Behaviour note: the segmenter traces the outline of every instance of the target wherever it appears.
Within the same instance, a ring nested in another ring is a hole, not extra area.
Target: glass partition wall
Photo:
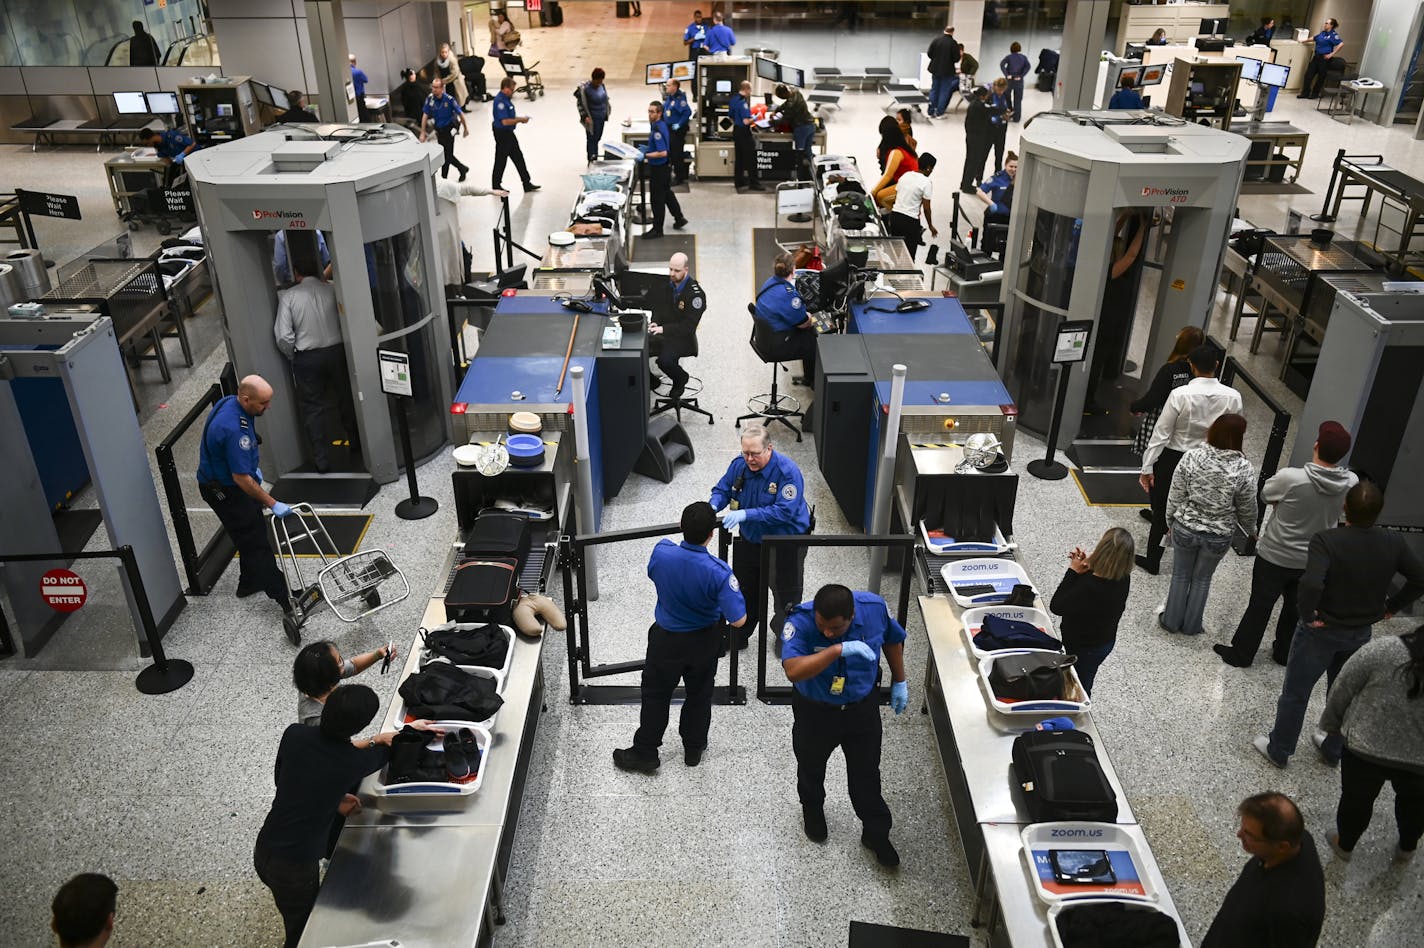
[[[218,66],[217,46],[205,17],[205,5],[199,0],[168,0],[164,4],[133,0],[5,0],[0,6],[0,66],[83,66],[178,65]],[[135,48],[133,22],[141,22],[155,45],[146,50]]]

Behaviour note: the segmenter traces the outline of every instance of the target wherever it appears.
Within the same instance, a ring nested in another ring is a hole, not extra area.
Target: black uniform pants
[[[296,948],[316,901],[320,886],[319,863],[316,859],[306,862],[293,861],[273,853],[260,841],[254,848],[254,867],[261,881],[271,890],[275,904],[283,919],[285,934],[284,948]]]
[[[452,165],[458,169],[462,177],[468,173],[469,168],[455,157],[455,134],[457,126],[453,125],[435,128],[437,138],[444,151],[444,161],[441,174],[443,178],[448,176],[448,171]]]
[[[789,550],[784,548],[774,553],[771,576],[768,583],[772,596],[773,612],[769,629],[773,633],[780,629],[780,624],[789,608],[800,603],[803,597],[806,547],[800,546]],[[761,576],[760,562],[762,547],[760,543],[752,543],[739,536],[734,539],[732,550],[733,573],[737,579],[747,605],[747,622],[741,630],[740,640],[745,641],[755,632],[764,603],[757,603],[754,599]]]
[[[1162,556],[1162,542],[1167,532],[1166,516],[1165,512],[1168,494],[1175,470],[1184,453],[1165,447],[1153,466],[1154,483],[1149,493],[1152,515],[1152,520],[1145,555],[1150,566],[1155,569],[1159,566]]]
[[[674,170],[675,183],[685,183],[688,178],[688,163],[686,159],[685,146],[687,126],[683,124],[680,128],[670,130],[670,161]]]
[[[816,361],[818,349],[817,345],[818,331],[814,329],[796,328],[778,338],[777,343],[770,354],[776,362],[800,360],[803,378],[807,386],[814,386]]]
[[[898,212],[892,212],[888,219],[888,229],[892,235],[900,238],[905,245],[909,256],[913,260],[922,243],[923,229],[917,217],[913,218]]]
[[[807,698],[798,691],[793,691],[793,749],[797,762],[797,792],[804,810],[823,811],[825,795],[824,782],[827,762],[836,748],[841,748],[846,761],[848,791],[855,812],[863,825],[865,834],[873,838],[887,838],[892,824],[892,816],[881,792],[880,767],[882,730],[877,691],[855,704],[830,705]]]
[[[671,380],[672,386],[668,397],[676,398],[680,396],[690,377],[688,372],[679,365],[680,359],[694,354],[688,345],[664,341],[662,335],[650,336],[650,350],[655,357],[656,366]]]
[[[966,157],[960,186],[962,190],[970,190],[982,181],[984,165],[990,149],[990,140],[986,138],[966,137]]]
[[[1314,53],[1308,65],[1302,86],[1301,97],[1318,98],[1321,94],[1330,62],[1323,53]]]
[[[311,446],[313,465],[322,474],[329,469],[329,448],[334,435],[335,415],[348,439],[358,440],[358,431],[343,345],[296,352],[291,362],[302,418]]]
[[[507,162],[512,162],[519,175],[523,186],[527,189],[531,182],[522,151],[515,133],[512,127],[507,129],[494,131],[495,153],[492,175],[492,188],[497,190],[502,189],[502,178]]]
[[[734,186],[739,187],[759,185],[759,175],[757,167],[757,149],[753,134],[748,126],[737,126],[733,132],[734,154]]]
[[[633,747],[638,756],[659,759],[659,749],[669,718],[670,701],[680,680],[685,685],[685,697],[680,716],[679,731],[685,750],[697,751],[707,747],[715,679],[722,640],[720,624],[692,632],[669,632],[656,623],[649,627],[647,651],[641,681],[640,725],[634,736]]]
[[[1283,600],[1277,623],[1272,651],[1282,665],[1288,656],[1298,618],[1296,601],[1298,582],[1304,571],[1274,564],[1258,553],[1254,562],[1249,600],[1231,641],[1231,647],[1240,660],[1252,661],[1258,650],[1277,598]]]
[[[234,486],[206,483],[200,485],[200,494],[217,516],[236,547],[239,557],[239,586],[247,589],[260,590],[285,609],[288,605],[288,590],[268,540],[263,505]]]
[[[675,194],[671,191],[671,167],[667,163],[659,165],[648,165],[646,169],[649,175],[653,212],[652,232],[662,233],[664,226],[664,221],[667,210],[671,210],[675,221],[681,221],[684,217]]]
[[[994,153],[994,173],[996,174],[1002,170],[1006,144],[1007,126],[1002,124],[992,126],[992,149]]]

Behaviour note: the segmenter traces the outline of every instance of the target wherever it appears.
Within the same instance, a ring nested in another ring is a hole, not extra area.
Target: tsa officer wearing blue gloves
[[[650,127],[648,143],[642,154],[648,169],[653,208],[652,227],[641,236],[645,239],[654,239],[664,236],[664,221],[667,209],[671,209],[674,217],[673,228],[683,229],[688,223],[671,188],[670,145],[670,132],[667,124],[663,119],[661,102],[653,101],[648,105],[648,115]]]
[[[797,791],[803,810],[804,833],[814,842],[823,842],[829,837],[823,809],[826,763],[838,746],[845,756],[849,795],[856,814],[862,823],[862,844],[873,851],[881,866],[898,867],[900,859],[888,837],[893,818],[881,792],[880,767],[882,731],[877,688],[882,650],[892,672],[891,705],[897,716],[908,707],[908,692],[903,655],[904,631],[880,596],[833,584],[821,587],[813,601],[792,608],[781,630],[783,670],[793,685],[793,748],[797,761]]]
[[[768,535],[802,535],[812,532],[812,517],[804,493],[804,479],[793,460],[775,451],[765,427],[750,425],[740,430],[740,453],[711,492],[710,503],[715,510],[726,510],[721,522],[726,529],[739,528],[732,547],[733,569],[746,598],[753,624],[745,629],[737,647],[745,647],[766,603],[754,600],[761,576],[760,565],[762,538]],[[775,557],[769,582],[773,604],[773,629],[787,610],[801,600],[803,594],[805,549],[804,545]]]
[[[240,599],[261,591],[284,609],[284,627],[293,644],[300,644],[300,631],[291,613],[286,583],[268,543],[264,509],[270,509],[275,517],[289,516],[291,507],[274,499],[262,487],[255,419],[266,412],[274,393],[267,380],[251,374],[240,381],[237,394],[221,398],[210,413],[201,438],[197,478],[201,495],[212,509],[238,549],[240,570],[237,595]]]
[[[695,60],[707,52],[706,40],[707,32],[707,24],[704,23],[701,10],[695,10],[693,16],[693,20],[685,30],[682,39],[684,46],[688,48],[689,59]]]
[[[755,123],[750,110],[751,83],[743,80],[737,93],[729,101],[729,117],[733,125],[734,161],[734,186],[739,192],[743,189],[762,191],[766,190],[759,182],[759,174],[757,166],[757,149],[752,127]]]
[[[775,258],[773,273],[760,287],[755,301],[756,317],[767,325],[774,336],[766,341],[769,354],[778,361],[800,360],[802,367],[801,385],[814,386],[818,331],[814,321],[807,312],[803,301],[790,279],[795,272],[794,259],[790,253],[782,253]]]
[[[1308,66],[1299,98],[1306,99],[1318,99],[1321,93],[1328,68],[1328,62],[1338,54],[1343,42],[1337,32],[1339,22],[1335,19],[1331,18],[1326,20],[1322,30],[1313,38],[1314,54]]]
[[[663,115],[670,132],[670,149],[675,183],[679,184],[686,183],[688,176],[688,165],[685,152],[685,142],[691,115],[691,110],[686,96],[680,89],[680,82],[674,78],[667,83],[665,96],[663,102]]]
[[[139,133],[140,142],[144,145],[153,148],[159,158],[163,160],[166,166],[165,183],[172,181],[176,175],[178,166],[182,165],[186,157],[197,149],[196,142],[179,128],[163,130],[156,128],[149,128]]]
[[[724,623],[740,628],[746,620],[746,608],[738,580],[726,563],[707,549],[716,529],[716,512],[706,502],[693,502],[681,514],[682,543],[664,538],[654,547],[646,572],[655,585],[657,598],[642,675],[640,724],[631,747],[614,750],[613,759],[618,768],[652,774],[660,765],[659,749],[669,717],[669,704],[680,679],[686,687],[679,725],[686,766],[697,766],[707,745],[716,670],[721,651]]]

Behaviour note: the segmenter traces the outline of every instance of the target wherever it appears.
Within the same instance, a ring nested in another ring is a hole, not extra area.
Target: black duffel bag
[[[458,665],[486,667],[498,670],[503,668],[507,658],[510,636],[500,625],[490,624],[475,626],[468,624],[447,623],[432,630],[420,629],[423,646],[431,654]]]
[[[472,674],[450,664],[432,663],[404,680],[397,691],[405,703],[406,712],[419,718],[434,720],[483,721],[494,715],[502,707],[503,699],[496,691],[498,682],[493,677]]]
[[[990,686],[996,697],[1002,700],[1020,701],[1037,700],[1063,700],[1067,693],[1070,677],[1068,669],[1076,662],[1076,656],[1035,652],[1027,652],[996,656],[989,677]]]

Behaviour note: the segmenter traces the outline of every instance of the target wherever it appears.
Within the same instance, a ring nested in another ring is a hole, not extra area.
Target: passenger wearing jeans
[[[1220,356],[1215,346],[1204,344],[1192,350],[1188,357],[1192,370],[1193,380],[1169,393],[1142,457],[1140,484],[1150,499],[1153,517],[1146,553],[1137,555],[1136,564],[1152,575],[1158,574],[1162,553],[1161,542],[1167,531],[1166,502],[1175,469],[1186,451],[1203,443],[1207,429],[1216,418],[1227,412],[1241,413],[1242,405],[1240,394],[1215,378]]]
[[[1297,620],[1296,601],[1298,580],[1305,567],[1309,541],[1317,533],[1337,526],[1346,492],[1358,482],[1355,474],[1337,465],[1351,449],[1351,435],[1337,422],[1327,421],[1320,424],[1311,462],[1301,467],[1284,468],[1266,481],[1261,490],[1261,499],[1272,507],[1272,513],[1261,534],[1252,574],[1250,598],[1230,644],[1217,644],[1212,647],[1227,665],[1249,668],[1255,657],[1277,599],[1282,601],[1271,654],[1277,664],[1285,666]]]
[[[1370,822],[1375,801],[1387,780],[1395,790],[1394,807],[1398,833],[1395,861],[1411,860],[1424,833],[1424,625],[1400,637],[1389,636],[1370,642],[1346,662],[1330,691],[1319,726],[1333,745],[1343,741],[1340,760],[1342,792],[1336,815],[1336,829],[1327,833],[1327,839],[1338,858],[1347,861]]]
[[[1227,413],[1217,418],[1207,430],[1206,444],[1187,451],[1174,472],[1166,504],[1166,519],[1171,526],[1174,550],[1173,571],[1166,606],[1158,621],[1163,630],[1194,635],[1201,634],[1204,610],[1214,571],[1229,547],[1236,526],[1249,536],[1255,534],[1255,467],[1240,453],[1247,421],[1241,414]]]
[[[1075,668],[1085,690],[1091,693],[1098,668],[1114,648],[1117,629],[1128,599],[1135,544],[1130,533],[1122,528],[1114,527],[1106,530],[1090,555],[1075,547],[1068,555],[1068,568],[1048,607],[1061,617],[1059,629],[1065,650],[1077,658]]]
[[[958,85],[957,64],[961,56],[961,46],[954,37],[954,26],[946,26],[942,34],[934,39],[929,46],[927,53],[929,59],[928,68],[932,78],[928,116],[932,118],[943,115],[954,90]]]
[[[1373,623],[1388,618],[1424,594],[1424,565],[1408,546],[1402,535],[1374,525],[1383,505],[1383,495],[1373,482],[1361,481],[1345,495],[1345,525],[1316,534],[1310,542],[1306,569],[1299,582],[1298,611],[1300,619],[1292,644],[1271,734],[1254,738],[1253,746],[1277,767],[1285,768],[1296,747],[1310,695],[1322,673],[1330,687],[1348,658],[1369,641]],[[1340,758],[1342,743],[1338,734],[1325,737],[1320,750],[1327,760]],[[1391,596],[1388,590],[1397,573],[1405,577],[1404,585]]]

